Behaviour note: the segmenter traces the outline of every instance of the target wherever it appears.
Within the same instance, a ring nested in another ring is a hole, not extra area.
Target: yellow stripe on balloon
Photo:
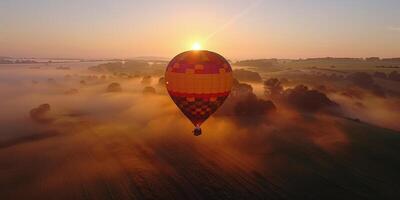
[[[217,74],[195,74],[190,71],[187,73],[178,73],[167,71],[165,76],[168,90],[175,92],[184,93],[204,94],[211,93],[221,93],[226,92],[231,90],[233,80],[231,72],[224,72]]]

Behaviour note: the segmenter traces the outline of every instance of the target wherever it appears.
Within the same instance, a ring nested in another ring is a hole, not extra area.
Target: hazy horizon
[[[31,59],[58,60],[83,60],[87,59],[88,61],[101,60],[107,61],[114,60],[138,60],[145,59],[152,60],[156,59],[167,60],[174,58],[172,57],[168,57],[148,55],[143,55],[127,57],[61,57],[63,56],[57,57],[43,57],[25,56],[19,57],[4,55],[0,55],[0,58],[22,59],[27,60]],[[236,58],[232,58],[226,57],[226,59],[237,61],[244,60],[261,60],[266,59],[289,60],[322,59],[328,58],[339,59],[363,59],[372,58],[387,59],[400,58],[400,56],[392,57],[382,57],[371,55],[372,56],[360,57],[335,57],[331,56],[317,57],[304,57],[288,58],[284,57],[280,58],[272,57],[256,57]]]

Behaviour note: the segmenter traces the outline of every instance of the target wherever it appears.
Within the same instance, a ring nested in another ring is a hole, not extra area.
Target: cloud
[[[400,27],[391,26],[387,28],[389,29],[387,30],[394,31],[400,32]]]

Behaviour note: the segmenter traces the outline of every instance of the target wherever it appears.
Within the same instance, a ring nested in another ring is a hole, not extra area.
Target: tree
[[[265,95],[267,96],[276,97],[280,96],[282,94],[283,88],[281,85],[281,82],[276,78],[271,78],[265,81],[264,82]]]

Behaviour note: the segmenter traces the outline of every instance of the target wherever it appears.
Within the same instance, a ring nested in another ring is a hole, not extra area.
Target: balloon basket
[[[193,131],[194,135],[196,136],[200,136],[202,133],[202,131],[200,127],[196,127]]]

